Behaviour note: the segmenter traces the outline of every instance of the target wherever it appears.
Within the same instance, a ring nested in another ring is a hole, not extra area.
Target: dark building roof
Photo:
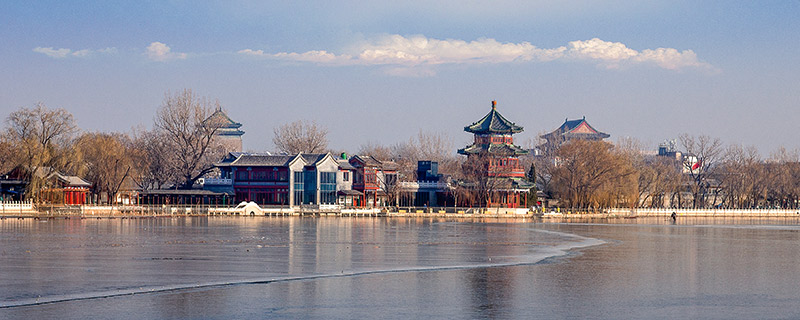
[[[33,175],[39,178],[46,180],[52,179],[59,182],[62,185],[66,187],[83,187],[88,188],[93,187],[91,183],[77,176],[65,175],[51,167],[38,167],[34,170]],[[27,183],[24,178],[29,170],[23,166],[17,166],[4,176],[6,180],[18,180]]]
[[[566,138],[602,139],[609,138],[609,134],[597,130],[585,121],[585,117],[577,120],[572,120],[566,119],[564,123],[557,129],[549,133],[541,136],[546,139],[553,136],[560,135]]]
[[[336,159],[340,169],[345,170],[355,170],[356,168],[351,165],[347,159]]]
[[[217,108],[215,112],[207,118],[204,122],[212,121],[219,124],[220,122],[221,126],[217,132],[218,135],[227,135],[240,136],[245,133],[239,129],[243,124],[234,121],[230,118],[228,116],[221,108]]]
[[[296,156],[284,155],[277,155],[253,153],[229,153],[229,155],[222,161],[215,165],[219,167],[240,166],[287,166]]]
[[[362,164],[363,166],[368,167],[379,168],[383,170],[397,170],[399,166],[398,164],[392,161],[381,161],[371,156],[367,155],[356,155],[351,158],[350,163],[352,164],[354,161]]]
[[[353,190],[349,189],[347,190],[338,190],[337,193],[338,195],[360,196],[364,195],[364,193],[357,190]]]
[[[225,193],[215,192],[207,190],[197,189],[156,189],[152,190],[143,190],[139,191],[140,195],[184,195],[192,196],[190,195],[201,196],[219,196],[226,195]]]
[[[480,120],[464,128],[465,131],[478,134],[509,134],[518,133],[523,131],[523,127],[516,125],[505,118],[496,110],[496,101],[492,101],[492,110]]]
[[[293,161],[299,157],[308,165],[316,165],[328,155],[327,153],[315,154],[304,154],[302,153],[294,155],[274,155],[267,153],[247,153],[231,152],[221,161],[214,165],[218,167],[230,167],[253,166],[289,166]]]
[[[300,153],[301,157],[305,160],[308,165],[313,165],[317,163],[323,159],[327,154],[328,153],[316,154],[310,154]]]

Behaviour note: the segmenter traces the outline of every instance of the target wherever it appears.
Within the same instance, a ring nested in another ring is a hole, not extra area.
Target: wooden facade
[[[380,161],[371,156],[356,155],[349,160],[350,165],[355,168],[353,180],[352,188],[362,193],[360,199],[354,199],[354,206],[361,207],[372,207],[388,205],[393,205],[396,200],[390,197],[397,192],[393,189],[397,187],[397,166],[394,162],[388,161]]]
[[[474,180],[464,183],[479,192],[486,192],[485,198],[486,202],[478,205],[490,207],[495,206],[515,208],[527,206],[527,194],[534,185],[524,180],[525,172],[519,161],[519,156],[528,154],[528,151],[514,145],[513,134],[523,132],[523,127],[517,125],[503,117],[497,110],[496,101],[492,101],[491,111],[480,120],[464,128],[464,131],[475,134],[473,144],[458,150],[459,153],[468,156],[467,161],[479,166],[485,170],[479,177],[469,177]]]

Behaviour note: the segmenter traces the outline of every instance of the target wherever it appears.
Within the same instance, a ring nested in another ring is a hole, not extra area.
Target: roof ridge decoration
[[[590,124],[586,120],[585,116],[579,119],[571,120],[568,118],[566,118],[564,123],[552,132],[542,135],[541,137],[545,138],[549,136],[556,135],[570,136],[581,135],[595,135],[599,137],[604,139],[610,137],[610,135],[604,132],[602,132],[596,129]]]
[[[488,134],[492,133],[497,134],[510,134],[522,132],[523,128],[508,120],[499,113],[496,108],[496,101],[492,101],[492,107],[491,111],[478,121],[468,126],[464,127],[464,131],[479,134]]]

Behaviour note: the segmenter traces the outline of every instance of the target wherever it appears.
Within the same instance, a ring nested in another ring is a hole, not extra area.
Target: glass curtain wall
[[[304,172],[300,171],[301,172],[294,172],[294,205],[305,203],[303,202],[304,188]]]
[[[316,194],[316,170],[311,170],[309,171],[305,171],[304,174],[305,177],[304,182],[305,190],[302,204],[314,204],[316,199],[315,200]]]
[[[336,201],[336,172],[320,172],[320,204],[334,204]]]

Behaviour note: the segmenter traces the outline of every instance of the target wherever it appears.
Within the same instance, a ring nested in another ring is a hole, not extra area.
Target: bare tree
[[[3,132],[0,135],[0,175],[8,172],[12,169],[18,164],[19,158],[13,143],[10,140],[7,133]]]
[[[190,189],[196,180],[213,170],[213,164],[222,158],[222,154],[214,154],[211,147],[214,136],[222,125],[219,119],[210,119],[209,117],[215,108],[220,108],[219,101],[198,97],[189,89],[184,89],[183,91],[174,95],[167,93],[161,107],[157,112],[154,123],[156,134],[163,137],[166,148],[160,151],[167,153],[168,157],[166,167],[175,173],[176,183],[180,188]]]
[[[274,129],[273,143],[279,151],[289,154],[304,153],[321,153],[326,151],[328,142],[327,137],[328,130],[320,126],[315,122],[310,122],[299,120],[291,123],[282,125]]]
[[[710,181],[723,150],[722,143],[719,138],[713,138],[703,135],[695,137],[687,134],[683,134],[678,138],[685,151],[683,167],[689,179],[689,189],[692,194],[693,208],[699,208],[706,207],[708,192],[711,186]]]
[[[390,160],[395,162],[398,166],[399,180],[415,180],[417,162],[421,160],[434,161],[438,163],[440,172],[453,175],[457,174],[460,170],[461,162],[454,152],[453,142],[446,133],[429,132],[420,130],[416,136],[410,137],[407,141],[390,146],[386,146],[375,143],[369,143],[361,146],[359,150],[359,154],[367,154],[382,161]]]
[[[143,189],[158,189],[173,181],[177,181],[175,178],[175,172],[170,169],[169,161],[172,156],[167,152],[164,151],[169,149],[167,140],[164,135],[155,130],[143,130],[134,130],[130,155],[133,160],[134,169],[131,177],[136,185]]]
[[[772,205],[784,208],[797,208],[798,200],[800,196],[800,154],[797,150],[789,151],[782,147],[770,154],[770,157],[764,165],[765,169],[763,170],[768,176],[765,181],[768,186],[767,191],[768,199],[764,199],[766,205]]]
[[[85,171],[82,175],[93,184],[96,194],[106,193],[106,203],[113,203],[125,180],[128,179],[134,169],[131,149],[132,143],[127,135],[116,133],[86,133],[76,140],[76,150],[81,156]]]
[[[551,170],[552,179],[551,186],[556,196],[563,200],[568,207],[585,209],[606,207],[635,202],[636,192],[635,173],[628,158],[613,150],[613,146],[609,143],[601,141],[573,140],[560,146],[556,152],[555,164]]]
[[[382,145],[375,142],[369,142],[364,144],[359,147],[358,154],[363,155],[369,155],[376,159],[383,161],[393,159],[395,156],[393,148]]]
[[[41,103],[37,103],[33,108],[22,108],[10,114],[6,120],[8,125],[7,136],[14,149],[18,151],[19,163],[25,167],[24,179],[29,182],[26,192],[26,198],[35,198],[44,181],[41,179],[51,172],[40,172],[47,169],[54,170],[65,167],[68,160],[67,154],[77,129],[73,116],[63,108],[51,110]],[[38,170],[41,174],[35,174]]]
[[[681,163],[674,158],[646,155],[644,144],[640,141],[634,138],[629,137],[619,138],[615,147],[617,151],[629,161],[633,168],[637,187],[637,192],[636,201],[631,203],[636,207],[664,207],[666,199],[668,195],[676,191],[679,185]]]

